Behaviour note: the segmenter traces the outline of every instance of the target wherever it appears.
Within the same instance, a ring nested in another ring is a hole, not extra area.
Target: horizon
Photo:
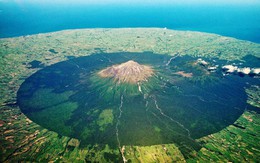
[[[87,4],[85,5],[92,4],[118,4],[143,5],[260,5],[260,1],[256,0],[249,0],[245,1],[241,0],[228,0],[230,1],[222,0],[216,0],[212,1],[204,0],[184,0],[180,1],[176,0],[144,0],[141,2],[138,0],[88,0],[89,1],[81,0],[65,0],[67,1],[59,0],[44,0],[46,1],[38,0],[0,0],[0,3],[4,4],[5,3],[29,4],[76,4]]]
[[[240,0],[236,1],[233,0],[226,2],[222,0],[213,1],[199,0],[201,1],[191,0],[185,0],[181,2],[175,0],[171,1],[167,0],[157,1],[145,0],[141,2],[135,0],[131,1],[127,0],[120,1],[116,0],[92,0],[88,1],[78,0],[74,1],[70,0],[66,1],[56,0],[51,1],[49,0],[44,1],[38,0],[0,0],[0,38],[13,37],[40,33],[44,33],[70,29],[95,28],[122,28],[151,27],[162,28],[166,27],[175,30],[185,30],[212,33],[260,43],[260,37],[259,33],[260,27],[260,6],[256,0],[252,0],[245,2]]]

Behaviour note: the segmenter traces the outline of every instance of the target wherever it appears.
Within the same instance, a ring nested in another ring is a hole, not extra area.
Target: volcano
[[[130,60],[126,62],[118,65],[114,65],[110,67],[106,68],[102,70],[98,73],[101,77],[108,78],[114,78],[114,82],[115,81],[119,83],[131,83],[133,84],[144,81],[147,81],[148,78],[152,76],[154,72],[153,71],[152,67],[146,65],[142,65],[132,60]]]
[[[195,140],[219,131],[232,124],[241,116],[245,108],[250,109],[246,102],[247,98],[244,89],[247,85],[259,82],[253,78],[243,78],[231,75],[223,77],[222,71],[209,73],[204,66],[195,63],[199,59],[188,56],[175,57],[173,62],[171,56],[151,53],[105,53],[81,57],[57,63],[40,70],[25,80],[17,93],[19,108],[29,119],[47,129],[56,132],[60,135],[78,139],[81,147],[95,146],[96,144],[107,145],[112,148],[122,150],[124,146],[147,146],[163,144],[176,144],[186,158],[191,157],[194,151],[200,150],[201,145]],[[217,64],[221,62],[216,60]]]

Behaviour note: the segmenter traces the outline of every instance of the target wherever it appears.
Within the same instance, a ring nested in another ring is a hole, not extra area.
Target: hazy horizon
[[[65,0],[67,1],[61,0],[13,0],[0,0],[0,3],[15,3],[20,4],[29,3],[38,4],[36,3],[45,4],[130,4],[143,5],[141,4],[150,5],[148,4],[154,5],[152,4],[159,5],[165,4],[174,5],[188,5],[186,4],[193,5],[204,5],[202,4],[211,5],[248,5],[252,4],[256,5],[260,5],[260,1],[258,0],[246,0],[248,1],[240,0],[216,0],[212,1],[206,0],[181,0],[183,1],[175,0],[141,0],[143,1],[135,0],[87,0],[89,1],[81,0]]]
[[[175,0],[171,1],[167,0],[145,0],[141,2],[134,0],[131,1],[127,0],[117,1],[119,0],[92,0],[88,1],[78,0],[74,1],[48,0],[44,1],[38,0],[0,0],[0,38],[20,36],[41,33],[51,32],[69,29],[96,28],[118,28],[151,27],[166,28],[177,30],[187,30],[214,33],[260,43],[260,5],[260,1],[253,0],[245,1],[238,1],[232,0],[227,2],[223,0],[210,1],[202,0],[198,1],[194,0],[185,0],[180,2]]]

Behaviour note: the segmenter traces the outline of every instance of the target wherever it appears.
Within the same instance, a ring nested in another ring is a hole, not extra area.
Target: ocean
[[[228,36],[244,40],[260,43],[260,5],[200,5],[147,5],[118,5],[98,5],[62,4],[51,5],[47,3],[40,3],[42,4],[32,3],[4,2],[0,2],[0,38],[20,36],[33,34],[50,32],[68,29],[93,28],[108,28],[139,27],[155,27],[172,29],[177,30],[186,30],[197,31],[220,34],[224,36]]]

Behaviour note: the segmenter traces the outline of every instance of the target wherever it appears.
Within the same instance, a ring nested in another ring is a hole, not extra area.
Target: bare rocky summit
[[[114,78],[115,81],[119,83],[129,83],[134,84],[139,82],[146,81],[149,77],[153,75],[153,69],[149,66],[145,65],[141,65],[138,63],[132,60],[131,60],[124,63],[118,65],[114,65],[110,67],[106,68],[102,70],[98,73],[100,76],[105,78],[109,77]]]

